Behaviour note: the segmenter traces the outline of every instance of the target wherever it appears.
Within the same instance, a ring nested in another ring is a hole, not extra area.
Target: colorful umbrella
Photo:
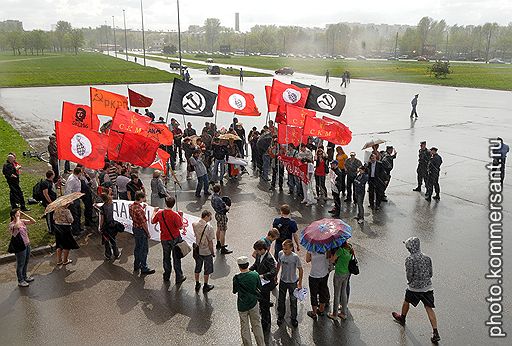
[[[311,252],[324,253],[332,249],[340,247],[344,243],[351,237],[352,228],[341,219],[325,218],[312,223],[303,230],[301,236],[301,243],[307,250]]]

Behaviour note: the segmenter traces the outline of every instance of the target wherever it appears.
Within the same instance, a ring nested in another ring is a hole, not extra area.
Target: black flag
[[[321,88],[311,85],[309,94],[304,108],[311,109],[317,111],[327,113],[336,116],[340,116],[345,106],[346,100],[346,96],[329,90]]]
[[[297,86],[297,87],[305,89],[306,88],[310,88],[310,85],[307,85],[299,82],[293,81],[291,81],[291,84]]]
[[[184,115],[191,116],[214,117],[213,110],[217,94],[205,89],[183,81],[175,77],[173,85],[168,111],[171,113],[183,114]]]

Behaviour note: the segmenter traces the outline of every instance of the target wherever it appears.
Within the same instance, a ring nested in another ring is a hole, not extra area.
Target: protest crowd
[[[55,236],[55,265],[66,266],[73,262],[71,251],[80,247],[75,238],[84,233],[84,228],[99,230],[106,260],[114,261],[123,256],[115,237],[128,226],[115,219],[114,204],[120,201],[129,201],[130,228],[134,239],[134,274],[146,275],[156,272],[147,265],[149,225],[158,225],[163,259],[163,281],[169,282],[174,268],[176,286],[187,280],[180,263],[190,251],[195,262],[195,290],[207,293],[215,288],[209,277],[215,271],[213,257],[232,254],[227,242],[233,233],[228,231],[231,199],[223,194],[223,186],[233,180],[258,179],[273,193],[287,193],[307,208],[316,205],[327,210],[329,218],[316,221],[301,232],[288,204],[279,205],[280,213],[269,224],[268,233],[254,236],[253,253],[236,258],[240,273],[233,276],[233,291],[236,295],[243,345],[251,345],[251,330],[258,345],[264,345],[264,335],[269,333],[274,313],[278,327],[284,323],[288,305],[291,327],[298,327],[297,302],[309,298],[311,308],[306,315],[316,321],[324,317],[337,321],[347,319],[352,276],[359,273],[355,251],[350,242],[351,227],[340,219],[340,214],[354,204],[358,212],[352,217],[360,224],[364,224],[365,204],[377,214],[388,200],[386,190],[391,179],[397,152],[392,145],[380,151],[381,140],[370,140],[363,149],[372,150],[367,157],[358,158],[354,151],[345,151],[352,138],[350,130],[342,123],[331,118],[316,116],[316,111],[327,111],[320,104],[312,105],[310,100],[322,100],[334,106],[327,113],[340,116],[346,96],[317,87],[275,82],[266,89],[268,112],[276,112],[275,120],[266,119],[264,126],[246,131],[239,117],[260,115],[252,95],[219,85],[218,95],[186,82],[175,80],[168,113],[183,115],[183,124],[175,116],[168,121],[149,112],[152,99],[129,90],[130,106],[146,108],[145,114],[129,111],[127,97],[91,88],[91,106],[64,103],[62,121],[57,121],[48,146],[51,168],[34,189],[32,197],[47,208],[45,216],[49,232]],[[12,235],[10,250],[16,254],[18,285],[25,288],[35,280],[26,273],[30,254],[29,227],[35,220],[30,216],[19,182],[21,176],[15,153],[10,153],[2,169],[10,189],[11,219],[9,230]],[[432,326],[432,342],[439,342],[432,284],[432,261],[420,251],[420,240],[413,236],[404,243],[411,255],[406,259],[407,290],[401,311],[392,314],[397,323],[405,324],[409,306],[423,303]],[[197,180],[195,197],[211,199],[211,208],[204,208],[192,226],[194,241],[189,245],[182,235],[185,226],[182,212],[175,209],[180,182],[175,173],[178,169],[186,173],[186,180]],[[423,140],[418,151],[417,186],[414,191],[421,192],[423,184],[426,188],[425,199],[440,201],[439,177],[442,160],[436,147],[428,148]],[[216,120],[205,122],[202,129],[195,129],[185,116],[212,116],[216,96],[217,110],[235,113],[229,128],[217,128]],[[327,243],[318,242],[314,235],[322,225],[336,226],[339,236]],[[147,168],[153,168],[149,186],[144,185],[142,177]],[[304,257],[298,255],[305,250],[305,263],[311,266],[308,278],[304,277]],[[100,127],[97,114],[112,117],[110,121]],[[277,292],[276,309],[272,314],[271,292]],[[200,109],[192,109],[199,104],[192,99],[197,96],[206,106]],[[118,107],[111,109],[102,102],[107,99]],[[508,149],[504,143],[500,158],[505,159]],[[181,101],[187,93],[192,96],[190,104]],[[59,169],[66,160],[64,171]]]

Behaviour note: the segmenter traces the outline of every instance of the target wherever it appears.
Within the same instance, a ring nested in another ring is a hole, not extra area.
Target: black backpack
[[[42,187],[43,183],[43,179],[42,179],[34,185],[32,191],[33,194],[32,195],[33,199],[39,202],[43,201],[44,199],[43,191]]]
[[[290,229],[289,231],[290,223],[291,222],[284,223],[281,221],[277,228],[280,234],[279,238],[279,241],[283,242],[287,239],[291,239],[287,237],[290,235]]]

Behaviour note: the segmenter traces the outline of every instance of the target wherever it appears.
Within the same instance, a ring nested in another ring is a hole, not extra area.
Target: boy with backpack
[[[281,216],[274,219],[272,227],[277,229],[279,232],[279,237],[276,241],[275,246],[274,256],[277,260],[279,253],[282,249],[284,241],[287,240],[294,240],[297,246],[297,252],[300,251],[300,243],[299,238],[297,233],[298,229],[297,222],[290,217],[291,212],[289,205],[283,204],[280,209]]]

